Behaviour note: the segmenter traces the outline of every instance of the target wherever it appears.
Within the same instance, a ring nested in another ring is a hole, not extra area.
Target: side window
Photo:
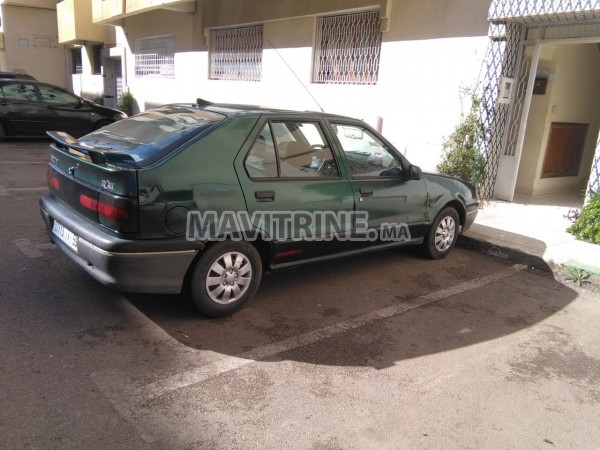
[[[351,172],[353,176],[371,177],[384,176],[389,169],[402,169],[401,163],[398,157],[379,139],[366,129],[354,125],[338,124],[331,124],[341,144],[346,156]]]
[[[328,177],[339,177],[339,172],[332,151],[327,142],[319,123],[314,122],[281,121],[272,123],[276,147],[279,158],[280,172],[280,177],[285,178]]]
[[[79,98],[63,90],[49,86],[39,86],[40,92],[42,96],[43,101],[47,104],[62,105],[77,105],[79,102]]]
[[[253,145],[246,159],[245,163],[246,169],[250,178],[276,178],[278,175],[276,154],[272,134],[268,123],[266,124]]]
[[[3,85],[2,89],[5,100],[13,101],[28,102],[39,102],[35,88],[33,85],[24,83],[9,83],[4,85]]]

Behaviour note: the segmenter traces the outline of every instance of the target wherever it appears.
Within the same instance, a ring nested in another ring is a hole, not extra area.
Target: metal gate
[[[493,0],[490,9],[490,26],[489,30],[490,42],[486,56],[481,108],[480,112],[486,135],[480,144],[480,150],[487,160],[487,179],[481,189],[480,196],[485,199],[492,198],[499,172],[502,168],[501,160],[505,158],[519,158],[520,133],[524,124],[527,99],[527,82],[532,66],[532,58],[525,49],[528,39],[534,42],[547,40],[578,39],[590,37],[600,37],[600,0],[572,0],[554,1],[532,0]],[[509,77],[515,80],[517,88],[511,103],[498,103],[498,96],[503,77]],[[600,166],[600,145],[595,156],[595,167]],[[515,171],[518,164],[512,164]],[[600,185],[600,179],[593,184]]]

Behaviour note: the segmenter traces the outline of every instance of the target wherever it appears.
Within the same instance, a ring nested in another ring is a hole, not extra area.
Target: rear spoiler
[[[77,139],[65,132],[59,131],[46,131],[47,135],[54,141],[53,147],[60,151],[68,152],[82,158],[87,159],[96,164],[103,165],[112,163],[115,164],[122,163],[135,164],[135,161],[130,154],[116,150],[96,147],[87,146],[79,143]]]

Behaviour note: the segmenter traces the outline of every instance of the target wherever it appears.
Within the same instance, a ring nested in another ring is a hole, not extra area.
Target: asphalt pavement
[[[592,288],[582,288],[554,279],[552,272],[469,248],[456,248],[444,261],[429,261],[407,248],[275,273],[265,277],[255,299],[241,312],[224,320],[199,317],[183,296],[125,295],[101,286],[49,244],[36,202],[46,185],[47,141],[12,141],[0,143],[0,269],[0,448],[62,449],[168,449],[241,448],[247,449],[366,448],[541,448],[597,449],[599,440],[600,392],[600,295]]]

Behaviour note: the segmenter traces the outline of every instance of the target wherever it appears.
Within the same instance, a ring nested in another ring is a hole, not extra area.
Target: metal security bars
[[[255,81],[260,81],[262,76],[263,38],[263,25],[245,27],[211,30],[210,37],[210,78],[220,80]]]
[[[599,138],[597,145],[589,179],[586,194],[586,203],[589,201],[593,194],[600,193],[600,140]]]
[[[596,18],[600,18],[600,0],[494,0],[491,5],[489,15],[491,21],[494,22],[500,20],[512,20],[517,22],[531,24],[553,22],[565,20],[586,20]]]
[[[380,15],[379,10],[361,13],[324,17],[318,18],[315,54],[314,58],[313,83],[360,84],[376,84],[378,79],[382,34],[380,28]]]
[[[174,78],[174,55],[175,37],[172,35],[142,38],[135,39],[135,75],[138,77],[147,77]]]

